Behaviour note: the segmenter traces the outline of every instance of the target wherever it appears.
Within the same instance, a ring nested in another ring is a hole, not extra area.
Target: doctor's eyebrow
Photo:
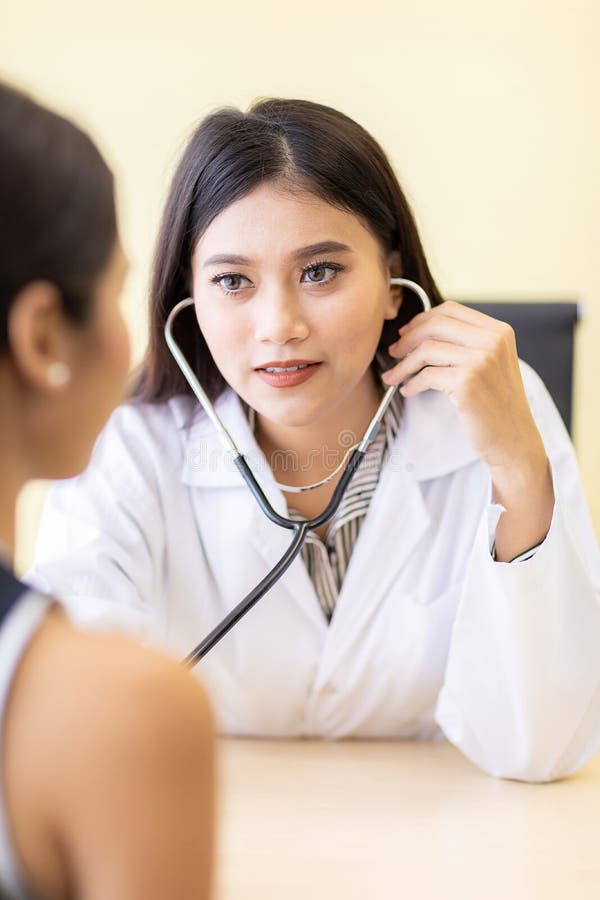
[[[320,242],[300,248],[292,252],[289,256],[293,259],[303,259],[309,257],[331,253],[352,252],[352,248],[348,245],[337,241],[330,240]],[[248,257],[237,254],[217,254],[208,258],[203,264],[203,268],[213,265],[219,265],[223,264],[234,265],[251,265],[253,261]]]

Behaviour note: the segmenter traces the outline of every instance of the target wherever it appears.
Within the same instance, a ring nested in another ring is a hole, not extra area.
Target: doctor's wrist
[[[536,463],[533,470],[516,470],[511,473],[511,477],[497,481],[492,477],[494,502],[503,506],[504,510],[498,522],[495,543],[495,559],[500,562],[509,562],[542,543],[549,531],[553,513],[555,499],[549,461],[544,453],[544,461]]]

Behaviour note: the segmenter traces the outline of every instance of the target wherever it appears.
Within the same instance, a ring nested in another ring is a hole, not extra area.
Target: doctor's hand
[[[507,511],[501,518],[496,535],[497,559],[510,559],[544,539],[550,524],[554,500],[548,461],[543,443],[529,407],[521,376],[513,329],[507,324],[454,302],[449,301],[416,316],[399,331],[400,338],[390,346],[389,353],[401,361],[382,376],[386,385],[399,384],[403,397],[410,397],[431,389],[443,392],[455,407],[474,449],[491,471],[495,501],[505,506]],[[518,523],[524,516],[524,528]]]

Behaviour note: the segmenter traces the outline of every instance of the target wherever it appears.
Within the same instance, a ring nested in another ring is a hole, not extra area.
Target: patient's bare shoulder
[[[213,820],[213,734],[211,713],[205,694],[195,678],[158,652],[143,649],[123,638],[83,634],[73,629],[59,612],[51,611],[21,662],[10,697],[5,729],[5,768],[8,812],[17,849],[33,887],[43,897],[110,898],[121,900],[170,896],[173,900],[209,897]]]

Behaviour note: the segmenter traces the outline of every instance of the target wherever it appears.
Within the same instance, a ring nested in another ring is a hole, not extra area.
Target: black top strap
[[[22,596],[27,593],[29,589],[15,578],[13,574],[0,563],[0,627],[10,611]]]

